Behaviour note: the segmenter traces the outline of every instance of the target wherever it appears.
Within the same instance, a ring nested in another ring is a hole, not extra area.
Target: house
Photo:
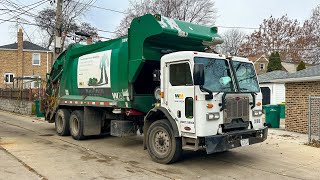
[[[292,73],[296,72],[298,70],[296,70],[299,64],[300,63],[295,63],[286,61],[282,61],[281,64],[282,66],[287,72]]]
[[[22,29],[19,29],[17,35],[17,41],[16,43],[0,46],[0,81],[0,88],[12,88],[13,86],[18,87],[12,83],[14,83],[14,79],[19,78],[24,78],[28,77],[35,78],[40,78],[45,79],[46,75],[51,69],[53,58],[53,52],[47,49],[32,43],[28,41],[23,41],[23,34]],[[30,88],[38,86],[38,83],[27,83],[24,80],[24,87]],[[21,87],[22,82],[20,85],[16,84]]]
[[[297,68],[299,64],[299,62],[298,62],[282,61],[281,64],[282,66],[287,72],[292,73],[297,72]],[[314,65],[306,63],[305,62],[306,68],[308,68]]]
[[[261,74],[262,74],[267,72],[267,68],[269,61],[266,55],[262,54],[259,54],[259,55],[252,57],[246,57],[251,61],[252,61],[255,67],[256,71],[258,75]]]
[[[267,69],[269,61],[267,56],[263,54],[258,54],[260,55],[249,57],[247,58],[251,61],[252,61],[255,67],[256,71],[258,75],[262,74],[267,73]],[[296,70],[299,64],[299,62],[283,61],[281,63],[282,67],[282,71],[285,71],[289,73],[293,73],[297,71],[298,70]],[[306,68],[307,68],[313,65],[310,64],[307,64],[306,62]]]
[[[262,105],[273,104],[278,104],[284,102],[285,100],[286,95],[285,94],[285,83],[283,82],[272,82],[273,80],[278,79],[282,79],[288,76],[288,73],[284,71],[272,71],[258,76],[259,83],[263,97]]]
[[[316,65],[318,66],[313,66],[303,70],[293,73],[288,74],[285,78],[272,80],[272,82],[277,83],[285,83],[286,91],[286,96],[285,100],[286,104],[286,117],[285,126],[287,130],[297,132],[303,133],[307,133],[308,129],[308,96],[320,96],[320,65]]]

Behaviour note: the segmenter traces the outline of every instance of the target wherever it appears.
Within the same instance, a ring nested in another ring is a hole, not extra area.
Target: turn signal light
[[[164,92],[161,92],[160,94],[161,98],[164,98]]]
[[[258,103],[255,105],[260,106],[263,104],[261,102],[256,102]]]
[[[213,108],[213,104],[207,104],[207,108]]]

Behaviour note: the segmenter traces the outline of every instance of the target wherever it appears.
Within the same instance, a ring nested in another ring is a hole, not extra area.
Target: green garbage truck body
[[[148,151],[152,159],[160,163],[170,163],[179,159],[182,150],[196,150],[204,148],[210,153],[218,152],[233,148],[261,142],[267,138],[267,127],[262,123],[261,94],[253,64],[245,58],[231,57],[208,52],[210,46],[222,43],[222,39],[217,33],[217,28],[201,26],[156,15],[147,14],[133,20],[128,31],[128,36],[89,45],[74,44],[69,46],[56,60],[48,77],[45,102],[45,117],[48,122],[54,122],[58,135],[67,135],[71,134],[74,139],[81,140],[88,136],[106,133],[119,137],[136,135],[138,131],[144,134],[144,146]]]

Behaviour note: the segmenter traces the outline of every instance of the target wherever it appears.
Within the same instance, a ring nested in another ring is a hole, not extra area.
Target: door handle
[[[177,117],[180,118],[181,118],[181,111],[179,109],[177,112]]]

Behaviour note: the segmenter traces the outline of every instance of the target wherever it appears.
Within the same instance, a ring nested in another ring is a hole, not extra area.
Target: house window
[[[4,79],[5,83],[13,83],[13,79],[14,75],[13,73],[5,73],[4,75]]]
[[[32,65],[40,66],[40,54],[38,53],[33,53],[32,60]]]
[[[265,68],[265,64],[261,63],[260,66],[260,70],[264,70]]]

